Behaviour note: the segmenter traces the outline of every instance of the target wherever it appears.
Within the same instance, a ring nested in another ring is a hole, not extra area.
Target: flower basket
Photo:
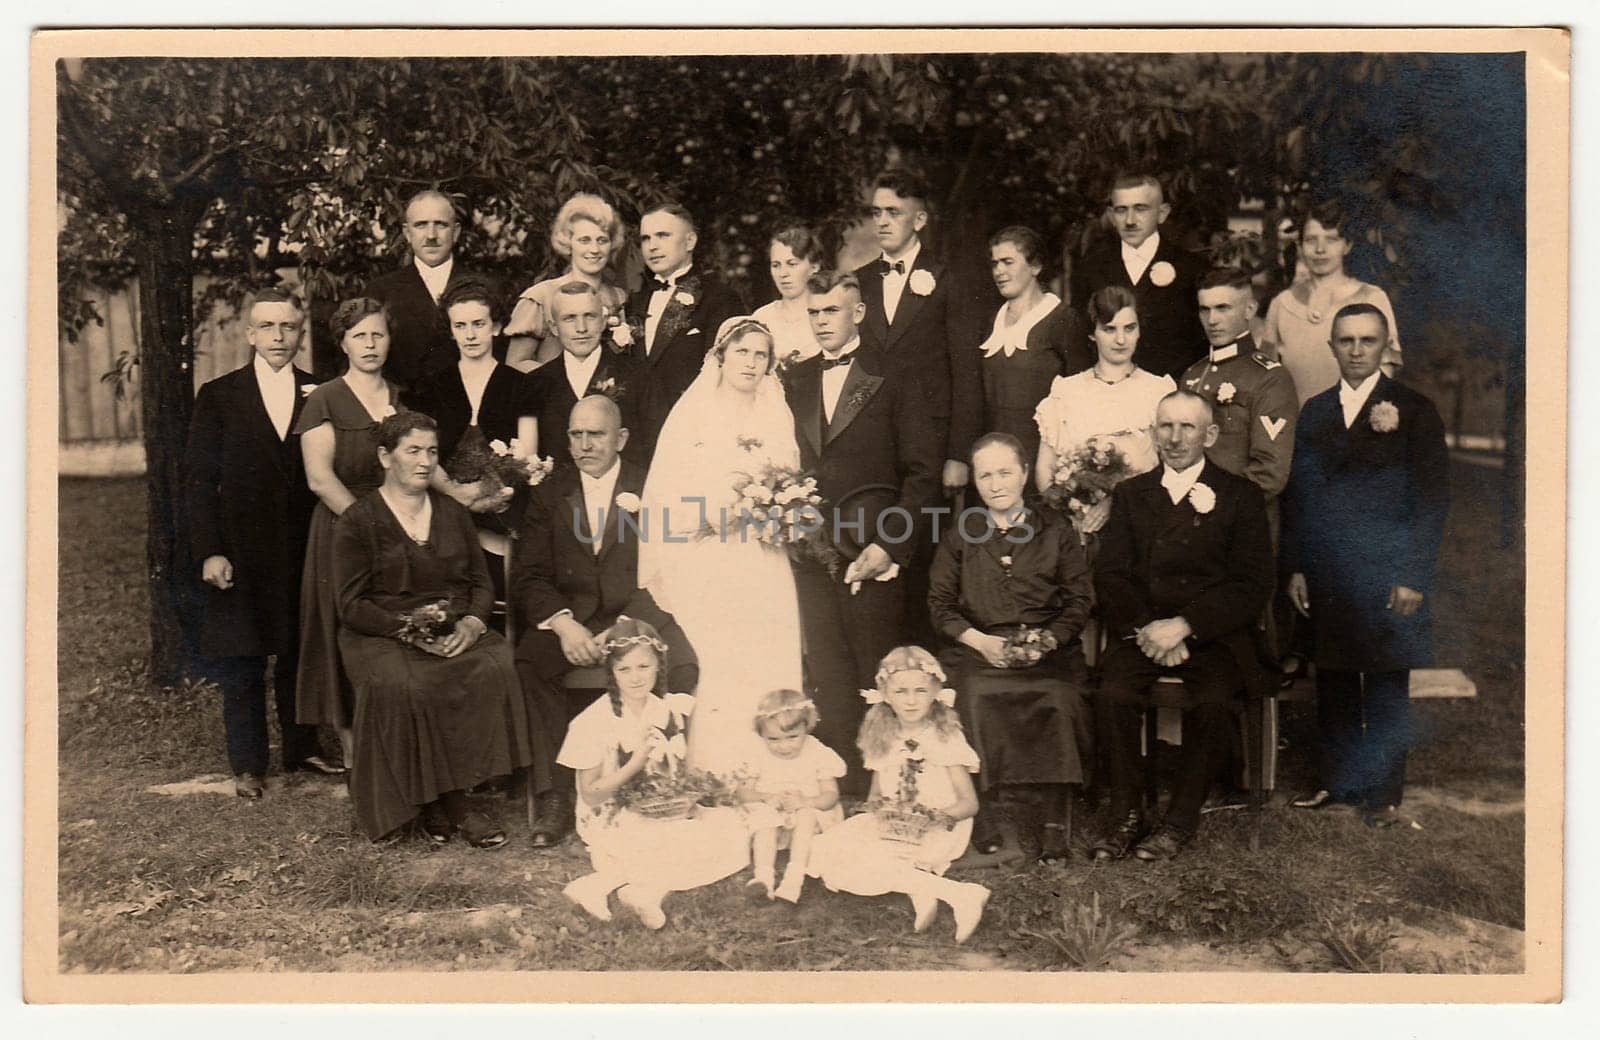
[[[880,839],[888,841],[907,844],[919,844],[926,834],[932,822],[926,814],[894,808],[881,808],[876,811]]]
[[[692,793],[675,795],[666,795],[638,800],[630,806],[636,813],[648,819],[662,821],[686,819],[693,815],[699,799],[699,795]]]

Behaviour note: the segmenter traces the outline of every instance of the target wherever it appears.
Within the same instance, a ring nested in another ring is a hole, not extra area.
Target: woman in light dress
[[[597,289],[606,319],[621,314],[627,293],[609,281],[611,265],[621,234],[621,223],[612,206],[599,196],[580,192],[566,201],[553,222],[549,241],[556,255],[569,261],[566,272],[532,285],[521,294],[504,331],[509,340],[505,363],[525,373],[559,356],[561,347],[548,326],[553,317],[553,296],[563,284],[579,279]]]
[[[796,353],[801,361],[820,352],[820,348],[813,334],[806,308],[807,284],[811,276],[827,267],[826,255],[819,237],[807,227],[793,224],[773,234],[769,247],[769,270],[780,297],[755,310],[753,317],[762,322],[771,332],[778,361],[785,362]]]
[[[775,373],[773,337],[765,325],[748,315],[724,322],[697,378],[675,405],[662,430],[644,489],[638,584],[678,621],[694,649],[701,668],[695,722],[689,737],[689,764],[712,772],[731,773],[762,749],[750,723],[760,698],[773,689],[801,687],[800,628],[797,595],[787,553],[740,528],[737,484],[743,476],[758,477],[770,466],[797,467],[799,458],[792,416]]]
[[[1041,491],[1050,486],[1059,460],[1084,445],[1092,437],[1110,437],[1123,454],[1132,476],[1153,469],[1157,462],[1151,430],[1159,400],[1177,388],[1170,376],[1157,376],[1138,367],[1134,360],[1139,340],[1139,323],[1133,291],[1123,286],[1106,286],[1092,295],[1087,308],[1098,358],[1093,367],[1075,375],[1056,378],[1035,414],[1041,437],[1035,472],[1036,483]],[[1085,514],[1079,529],[1085,535],[1096,533],[1108,518],[1112,501],[1109,495]]]
[[[1344,235],[1348,227],[1345,214],[1336,202],[1325,202],[1312,207],[1302,226],[1300,236],[1300,257],[1306,274],[1274,298],[1270,304],[1260,337],[1263,351],[1278,358],[1292,376],[1300,404],[1337,384],[1340,370],[1329,346],[1331,320],[1342,306],[1366,302],[1377,307],[1387,319],[1391,342],[1381,367],[1392,378],[1403,364],[1397,327],[1392,307],[1384,290],[1348,275],[1344,265],[1353,243]]]

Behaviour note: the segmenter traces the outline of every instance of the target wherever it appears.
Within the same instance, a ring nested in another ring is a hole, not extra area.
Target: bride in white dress
[[[696,767],[727,774],[760,749],[753,723],[756,703],[773,688],[801,688],[801,649],[797,594],[786,551],[740,533],[735,485],[741,475],[758,476],[767,466],[798,466],[793,419],[775,372],[773,337],[765,325],[750,316],[724,322],[696,380],[677,402],[663,427],[644,490],[645,534],[640,546],[639,584],[682,626],[699,660],[700,678],[689,736],[689,763]]]

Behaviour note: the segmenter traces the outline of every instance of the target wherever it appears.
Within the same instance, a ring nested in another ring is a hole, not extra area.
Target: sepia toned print
[[[1525,221],[1528,199],[1565,200],[1565,37],[1551,32],[926,32],[779,33],[452,33],[450,56],[415,58],[407,32],[358,33],[362,57],[318,31],[239,33],[237,47],[189,33],[44,33],[35,40],[36,271],[33,341],[31,452],[27,979],[31,999],[788,1000],[790,971],[820,1000],[1062,1000],[1058,972],[1087,973],[1070,997],[1152,998],[1137,979],[1163,973],[1162,999],[1549,999],[1559,991],[1561,644],[1526,636],[1524,602],[1558,602],[1560,556],[1528,542],[1562,535],[1565,237]],[[892,996],[871,980],[910,972]]]

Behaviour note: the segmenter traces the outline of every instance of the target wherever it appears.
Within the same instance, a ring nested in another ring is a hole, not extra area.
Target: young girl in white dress
[[[968,845],[978,801],[971,776],[979,771],[979,758],[966,740],[954,707],[955,691],[945,686],[945,674],[932,654],[919,647],[899,647],[883,657],[873,689],[862,693],[872,706],[863,721],[858,742],[866,766],[873,774],[869,803],[913,804],[933,821],[917,841],[896,840],[877,811],[864,812],[816,837],[807,873],[822,879],[829,889],[871,896],[900,892],[912,901],[915,931],[923,932],[934,923],[940,901],[949,904],[955,916],[955,942],[964,943],[977,928],[990,893],[983,885],[953,881],[942,875]]]
[[[575,771],[578,800],[576,830],[587,846],[594,871],[567,884],[563,894],[600,920],[611,920],[608,898],[612,891],[652,930],[667,923],[661,903],[666,894],[707,885],[737,873],[749,862],[749,831],[738,808],[698,807],[693,817],[673,820],[651,819],[614,803],[618,792],[647,772],[663,773],[684,768],[684,730],[695,699],[685,694],[664,694],[668,648],[651,625],[623,617],[603,635],[609,691],[572,721],[556,761]]]
[[[812,701],[797,690],[779,689],[766,694],[758,704],[753,725],[763,744],[746,767],[749,778],[740,798],[746,805],[752,836],[754,878],[747,885],[760,894],[794,903],[800,898],[814,836],[843,820],[837,781],[847,772],[843,758],[811,735],[820,719]],[[775,887],[777,851],[784,846],[791,852],[782,883]]]

